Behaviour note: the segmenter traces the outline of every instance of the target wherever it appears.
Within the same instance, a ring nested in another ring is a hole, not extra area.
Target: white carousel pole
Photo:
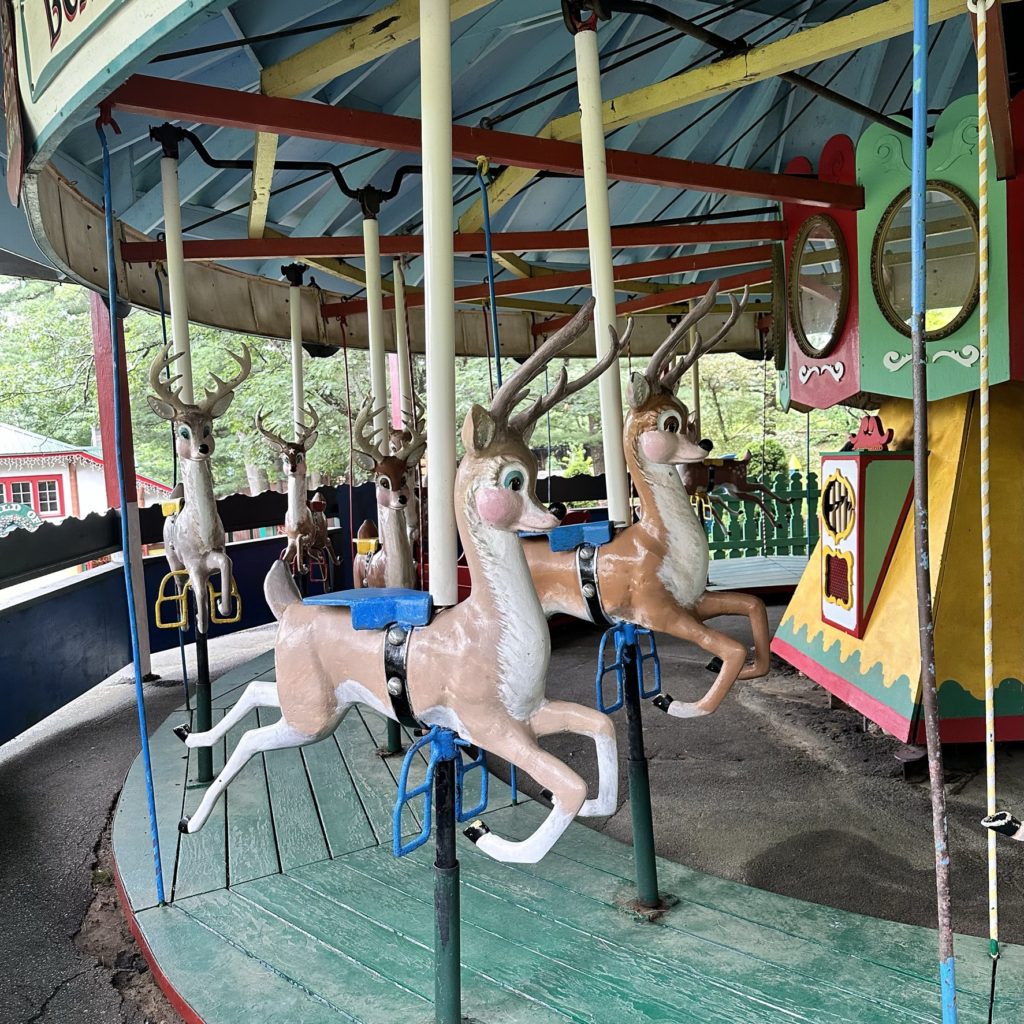
[[[453,503],[456,463],[455,430],[454,269],[452,175],[451,10],[449,0],[420,0],[421,73],[421,137],[423,164],[424,264],[426,341],[427,431],[430,442],[427,452],[428,528],[431,594],[437,604],[448,607],[457,603],[457,534]]]
[[[388,419],[387,409],[386,359],[384,338],[383,294],[382,290],[379,227],[376,217],[364,211],[362,226],[363,232],[367,303],[367,316],[371,385],[373,407],[377,412],[374,419],[374,426],[385,439]]]
[[[609,350],[611,343],[609,328],[616,326],[616,319],[607,174],[596,19],[591,19],[578,28],[574,37],[580,107],[586,208],[592,288],[596,301],[594,328],[597,356],[601,357]],[[622,443],[623,421],[621,388],[618,363],[614,363],[599,379],[602,434],[609,516],[612,521],[628,524],[631,520],[627,474]]]
[[[289,308],[291,353],[293,424],[294,439],[298,441],[301,435],[304,421],[304,354],[302,344],[302,328],[301,287],[305,267],[301,264],[291,264],[280,268],[289,283]]]
[[[189,404],[195,402],[190,347],[188,311],[183,250],[180,194],[178,174],[178,129],[166,124],[151,131],[151,138],[161,142],[164,150],[160,163],[165,235],[166,257],[173,349],[175,354],[182,353],[173,365],[174,372],[181,376],[180,387],[182,401]]]
[[[399,383],[400,407],[403,420],[411,420],[413,411],[410,354],[406,318],[405,293],[405,279],[401,259],[397,258],[393,260],[393,275],[395,311],[395,333]]]

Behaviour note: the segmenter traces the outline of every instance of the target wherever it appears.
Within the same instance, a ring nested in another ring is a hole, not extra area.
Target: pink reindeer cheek
[[[675,436],[656,430],[649,430],[641,433],[639,440],[640,448],[649,461],[659,464],[669,463],[675,453]]]
[[[522,503],[520,498],[515,492],[497,488],[483,488],[477,492],[476,498],[477,508],[483,520],[490,525],[500,528],[508,528],[518,521],[522,513]]]

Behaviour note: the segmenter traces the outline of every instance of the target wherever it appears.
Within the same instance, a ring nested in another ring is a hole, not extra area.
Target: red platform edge
[[[207,1024],[199,1015],[176,989],[161,969],[157,960],[149,946],[137,921],[121,879],[117,864],[116,857],[112,854],[115,885],[123,915],[135,940],[141,951],[158,985],[174,1009],[187,1024]]]

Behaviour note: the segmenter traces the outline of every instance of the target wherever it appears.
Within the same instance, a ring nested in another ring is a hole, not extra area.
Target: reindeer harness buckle
[[[661,669],[654,633],[650,630],[631,623],[619,623],[606,631],[600,641],[595,685],[597,707],[602,713],[611,714],[622,708],[625,702],[626,668],[629,663],[635,662],[637,685],[641,699],[656,697],[661,693]],[[615,672],[616,686],[616,699],[611,703],[605,703],[604,688],[605,677],[611,672]],[[645,688],[644,665],[647,661],[652,663],[653,686]],[[610,637],[614,640],[615,661],[610,664],[606,664],[606,648]],[[642,640],[645,636],[649,642],[647,650],[643,649]]]
[[[452,730],[435,725],[410,746],[403,761],[398,783],[398,791],[393,813],[393,852],[396,857],[403,857],[425,844],[429,838],[432,826],[433,782],[436,765],[442,761],[453,761],[455,765],[455,816],[457,822],[463,823],[474,818],[485,810],[488,802],[488,772],[485,752],[475,747]],[[402,816],[406,807],[421,796],[423,800],[420,832],[405,843],[402,842]],[[480,770],[480,801],[471,809],[464,809],[465,778],[475,770]],[[420,751],[429,744],[430,750],[424,781],[410,789],[408,776],[412,765],[420,762]],[[404,627],[392,626],[388,633],[400,628],[404,631]],[[470,759],[464,762],[464,750]]]

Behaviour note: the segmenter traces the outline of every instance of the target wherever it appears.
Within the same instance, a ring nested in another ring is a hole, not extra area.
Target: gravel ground
[[[769,890],[864,913],[933,927],[935,917],[928,790],[924,783],[905,782],[894,753],[900,745],[845,708],[831,708],[827,693],[779,663],[766,679],[739,684],[714,716],[699,720],[674,720],[646,704],[644,715],[658,853],[688,866]],[[121,676],[107,682],[0,750],[0,786],[6,819],[0,842],[0,1021],[11,1024],[180,1024],[156,987],[121,918],[109,870],[109,820],[124,777],[138,747],[133,691]],[[983,758],[976,748],[952,748],[946,751],[956,928],[981,935],[987,930],[985,836],[978,823],[984,808]],[[558,696],[592,703],[597,632],[572,624],[557,631],[552,666]],[[704,653],[664,638],[659,646],[667,689],[677,698],[694,699],[711,683]],[[1023,847],[1004,843],[1000,892],[1004,938],[1024,943],[1024,873],[1016,868]],[[210,642],[212,673],[217,676],[272,645],[273,626]],[[164,685],[147,687],[151,728],[181,702],[176,650],[154,659]],[[1007,804],[1024,810],[1024,744],[1001,748],[998,779]],[[596,769],[592,747],[571,737],[553,737],[544,742],[590,778]],[[615,815],[594,825],[627,842],[630,837],[629,807],[624,803]],[[620,742],[625,750],[625,718],[619,713]],[[742,637],[742,623],[729,623],[726,631]],[[770,609],[773,627],[781,616],[781,606]]]

